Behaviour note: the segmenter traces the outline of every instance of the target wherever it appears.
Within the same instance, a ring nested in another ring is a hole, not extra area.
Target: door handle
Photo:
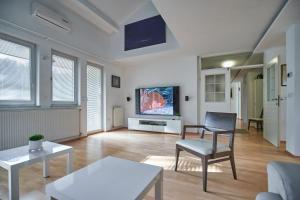
[[[277,101],[276,104],[279,108],[280,104],[281,99],[279,94],[278,97],[279,98],[275,98],[271,100],[273,101]]]

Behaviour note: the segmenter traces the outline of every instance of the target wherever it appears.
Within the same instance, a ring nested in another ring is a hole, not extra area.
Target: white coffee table
[[[160,167],[149,165],[112,157],[108,157],[95,162],[81,169],[55,181],[56,182],[51,183],[46,186],[46,193],[49,199],[68,200],[81,200],[85,199],[92,200],[139,200],[143,198],[151,188],[155,184],[155,200],[163,200],[163,169]]]
[[[29,153],[29,147],[28,145],[2,151],[0,151],[0,166],[8,171],[8,177],[9,199],[12,200],[19,200],[19,169],[24,166],[32,164],[38,162],[43,161],[43,176],[48,177],[49,168],[48,167],[48,159],[64,154],[68,154],[67,165],[67,172],[68,174],[72,172],[73,154],[73,148],[69,146],[59,144],[51,142],[43,142],[43,150],[38,152]]]

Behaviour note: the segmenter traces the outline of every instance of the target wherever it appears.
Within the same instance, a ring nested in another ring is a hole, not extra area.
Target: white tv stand
[[[182,121],[179,119],[158,119],[140,118],[128,118],[128,129],[130,130],[134,130],[149,131],[154,132],[173,133],[180,134],[182,130]]]

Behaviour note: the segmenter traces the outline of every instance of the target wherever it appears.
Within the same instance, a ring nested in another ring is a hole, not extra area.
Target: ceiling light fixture
[[[228,61],[224,61],[222,64],[222,67],[227,68],[233,67],[235,64],[235,62],[231,60],[226,60]]]

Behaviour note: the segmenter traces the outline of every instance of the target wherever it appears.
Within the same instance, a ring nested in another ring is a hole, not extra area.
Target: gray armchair
[[[232,168],[234,179],[237,179],[234,157],[234,136],[236,121],[236,113],[227,113],[207,112],[204,125],[185,125],[181,136],[181,140],[176,142],[176,160],[175,171],[177,171],[177,168],[180,151],[186,151],[197,156],[201,158],[202,162],[203,180],[203,189],[206,193],[207,189],[207,169],[209,164],[230,160]],[[185,139],[185,134],[188,128],[202,129],[201,138],[202,139],[196,140]],[[219,134],[225,134],[229,136],[229,144],[219,144],[217,138]],[[211,140],[204,139],[204,135],[206,131],[213,133],[213,139]]]
[[[268,191],[270,192],[263,192],[258,194],[256,198],[256,200],[296,200],[300,199],[300,164],[292,163],[281,162],[277,162],[273,161],[274,162],[270,162],[267,166],[268,180]]]

